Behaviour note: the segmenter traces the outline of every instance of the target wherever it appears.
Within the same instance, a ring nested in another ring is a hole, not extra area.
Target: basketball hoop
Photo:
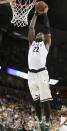
[[[24,0],[25,4],[23,4],[22,5],[21,0],[17,1],[20,3],[18,4],[17,5],[16,0],[11,0],[11,2],[10,3],[13,15],[11,22],[13,24],[15,24],[13,25],[19,27],[23,27],[27,25],[28,25],[28,15],[31,10],[34,6],[36,2],[36,0],[33,0],[31,3],[31,0]]]

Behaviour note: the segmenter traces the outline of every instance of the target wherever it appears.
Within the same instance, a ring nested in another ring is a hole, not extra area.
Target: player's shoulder
[[[29,46],[34,45],[36,42],[34,40],[29,42]]]

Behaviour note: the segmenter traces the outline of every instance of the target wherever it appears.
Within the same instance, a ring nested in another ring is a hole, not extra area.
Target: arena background
[[[12,97],[16,99],[17,99],[22,96],[26,97],[26,92],[30,98],[28,89],[27,80],[19,78],[19,77],[12,76],[7,74],[6,69],[7,67],[27,73],[28,69],[27,57],[28,53],[28,39],[27,41],[28,26],[22,28],[14,27],[11,23],[12,15],[12,11],[9,3],[5,0],[0,0],[0,66],[2,67],[0,71],[0,94],[5,95],[9,92],[11,99]],[[52,37],[52,43],[49,54],[48,55],[47,62],[47,66],[49,73],[51,79],[56,79],[60,81],[55,85],[49,85],[51,86],[52,94],[54,98],[54,103],[56,106],[63,103],[67,104],[66,100],[67,96],[67,9],[66,4],[67,6],[67,1],[65,0],[64,1],[60,0],[45,0],[49,7],[49,11],[48,14],[50,21]],[[29,23],[33,15],[34,9],[32,9],[29,15]],[[38,30],[38,25],[41,25],[40,27],[42,28],[42,20],[39,20],[37,26],[36,26]],[[62,100],[63,98],[63,102]]]

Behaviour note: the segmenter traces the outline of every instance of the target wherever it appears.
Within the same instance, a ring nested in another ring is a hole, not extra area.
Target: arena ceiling
[[[10,21],[11,21],[12,17],[12,13],[11,8],[9,4],[6,0],[0,0],[0,62],[3,67],[3,68],[9,66],[7,67],[11,67],[15,69],[27,72],[28,70],[27,56],[28,52],[28,42],[27,40],[28,26],[23,28],[18,28],[13,26]],[[67,60],[66,62],[67,56],[67,6],[67,1],[65,0],[45,0],[49,6],[49,10],[48,14],[50,21],[52,37],[52,46],[51,46],[47,61],[47,66],[49,71],[50,77],[50,78],[59,79],[59,80],[67,85]],[[29,22],[31,18],[33,14],[33,12],[35,10],[32,10],[29,15]],[[42,21],[41,19],[40,23]],[[19,36],[18,34],[19,32]]]

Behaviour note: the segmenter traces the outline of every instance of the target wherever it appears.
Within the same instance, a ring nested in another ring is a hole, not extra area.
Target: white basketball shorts
[[[32,97],[34,101],[38,99],[40,99],[41,102],[48,101],[48,100],[52,100],[51,89],[50,91],[49,84],[49,78],[48,71],[47,70],[43,70],[43,71],[35,73],[29,71],[28,74],[28,83],[30,92]]]

